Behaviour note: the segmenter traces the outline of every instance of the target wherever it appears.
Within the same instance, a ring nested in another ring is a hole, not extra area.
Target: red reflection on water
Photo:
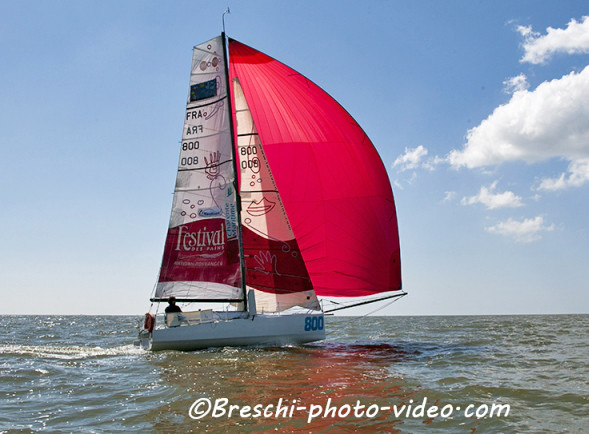
[[[339,417],[337,411],[344,406],[354,407],[358,401],[365,406],[361,411],[374,404],[380,407],[405,404],[416,395],[418,386],[409,384],[399,375],[395,373],[395,365],[412,357],[399,347],[380,343],[376,344],[325,344],[318,346],[275,348],[227,349],[222,350],[188,353],[171,353],[162,364],[168,365],[164,370],[167,381],[177,385],[187,395],[159,409],[161,416],[165,411],[186,416],[183,422],[192,428],[217,430],[235,428],[242,430],[272,430],[276,432],[318,432],[335,429],[342,432],[397,432],[396,425],[402,424],[402,420],[396,419],[392,411],[379,411],[375,417],[355,417],[352,409],[347,417]],[[280,401],[283,409],[279,417],[240,418],[238,410],[234,410],[232,417],[206,417],[198,421],[188,419],[188,410],[193,401],[201,397],[208,397],[213,401],[219,398],[228,398],[229,404],[253,407],[260,403],[264,408],[269,405],[274,413]],[[329,401],[333,410],[308,422],[309,410],[312,405],[320,405],[325,409]],[[159,429],[170,429],[176,426],[169,417],[166,422],[155,426]],[[308,410],[300,410],[296,408],[304,407]]]

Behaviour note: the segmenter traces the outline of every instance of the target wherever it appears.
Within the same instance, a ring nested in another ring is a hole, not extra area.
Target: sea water
[[[543,315],[537,316],[349,317],[326,317],[327,340],[312,345],[264,348],[223,348],[189,352],[166,351],[155,353],[142,351],[134,346],[138,316],[0,316],[0,432],[60,431],[113,432],[117,431],[196,432],[276,431],[281,432],[418,432],[463,433],[482,432],[589,432],[589,315]]]

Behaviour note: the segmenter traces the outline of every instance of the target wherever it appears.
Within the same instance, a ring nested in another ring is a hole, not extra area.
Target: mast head
[[[229,8],[228,6],[224,13],[223,11],[222,17],[223,35],[225,35],[225,15],[231,13]]]

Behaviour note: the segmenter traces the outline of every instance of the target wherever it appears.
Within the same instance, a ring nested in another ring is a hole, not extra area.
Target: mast
[[[241,274],[243,295],[244,311],[247,311],[247,300],[246,277],[245,259],[244,252],[242,228],[241,215],[241,210],[242,206],[238,180],[237,161],[237,156],[235,146],[234,124],[233,119],[233,112],[231,92],[229,76],[229,62],[227,50],[227,39],[223,22],[223,30],[222,34],[224,63],[226,83],[228,107],[233,161],[234,179],[233,184],[236,196],[236,209],[237,217],[238,239]]]

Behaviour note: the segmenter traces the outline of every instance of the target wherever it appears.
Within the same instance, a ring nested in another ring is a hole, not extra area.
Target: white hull
[[[219,321],[159,329],[154,329],[150,336],[145,330],[140,335],[141,346],[152,351],[165,350],[182,350],[187,351],[213,347],[259,345],[274,345],[301,344],[321,340],[325,338],[323,313],[319,314],[265,315],[257,315],[246,318],[238,318],[225,321]]]

